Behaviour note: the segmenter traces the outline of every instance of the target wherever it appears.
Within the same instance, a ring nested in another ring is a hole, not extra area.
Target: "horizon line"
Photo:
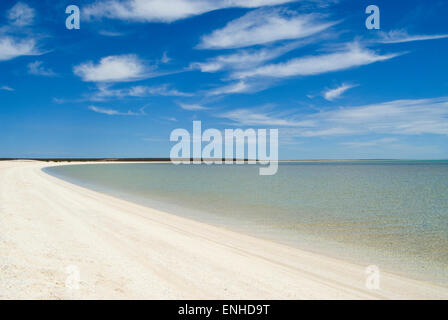
[[[0,161],[9,161],[26,160],[43,161],[47,162],[51,161],[56,162],[73,162],[77,161],[90,162],[156,162],[171,162],[171,158],[159,157],[131,157],[127,158],[111,157],[77,157],[63,158],[29,157],[7,157],[3,158],[0,158]],[[448,161],[448,159],[424,159],[402,158],[359,158],[355,159],[290,159],[276,160],[279,162],[311,162],[324,161],[328,162],[335,161]],[[235,158],[231,159],[221,158],[223,159],[215,158],[203,158],[200,160],[214,161],[219,160],[223,161],[230,160],[234,161],[243,160],[246,162],[255,159],[241,159]],[[194,160],[199,160],[195,158],[176,158],[176,160],[188,160],[192,161]],[[258,158],[254,161],[260,161]]]

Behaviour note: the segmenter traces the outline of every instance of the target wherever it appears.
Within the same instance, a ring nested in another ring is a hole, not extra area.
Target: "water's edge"
[[[418,261],[412,256],[401,255],[398,251],[382,252],[375,247],[363,246],[344,241],[334,241],[334,239],[327,239],[321,235],[305,232],[300,235],[300,228],[296,228],[292,231],[285,228],[279,232],[273,228],[261,224],[254,226],[252,221],[238,217],[223,217],[215,212],[208,212],[168,198],[164,199],[148,197],[148,194],[143,195],[137,195],[103,184],[95,184],[84,179],[64,174],[56,168],[69,167],[69,166],[44,167],[43,172],[68,182],[142,205],[162,211],[196,220],[235,231],[293,246],[303,250],[314,252],[364,265],[378,265],[381,269],[420,280],[430,281],[444,286],[448,285],[446,264],[435,261]],[[103,165],[110,166],[114,164],[84,164],[76,166],[99,166]],[[302,229],[308,229],[306,223]],[[391,259],[391,255],[395,255],[395,259]]]

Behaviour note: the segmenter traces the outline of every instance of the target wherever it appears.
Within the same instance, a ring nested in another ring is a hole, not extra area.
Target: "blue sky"
[[[241,0],[101,0],[93,1],[7,0],[0,2],[0,124],[2,129],[0,157],[168,157],[172,144],[169,140],[172,129],[183,128],[192,131],[192,120],[202,120],[203,128],[279,128],[279,154],[281,159],[345,159],[378,158],[448,159],[448,3],[444,1],[335,1]],[[65,26],[65,7],[75,3],[81,10],[81,29],[68,31]],[[365,7],[375,3],[380,9],[380,30],[367,30]]]

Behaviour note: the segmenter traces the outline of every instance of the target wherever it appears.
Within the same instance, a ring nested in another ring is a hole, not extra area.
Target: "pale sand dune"
[[[233,232],[151,209],[77,186],[50,176],[40,170],[47,164],[37,162],[9,161],[0,163],[0,298],[41,299],[99,298],[150,299],[241,299],[376,299],[427,298],[448,299],[448,289],[388,274],[381,273],[381,290],[365,289],[365,267],[349,263]],[[79,267],[81,279],[80,289],[71,291],[65,287],[66,267],[73,265]]]

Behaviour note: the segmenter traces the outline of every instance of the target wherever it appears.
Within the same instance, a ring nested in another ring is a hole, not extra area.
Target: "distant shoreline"
[[[31,161],[54,162],[158,162],[158,163],[162,162],[171,163],[171,158],[0,158],[0,161]],[[299,160],[278,160],[279,163],[294,162],[352,162],[375,161],[448,161],[448,159],[303,159]],[[211,161],[211,160],[215,161],[218,159],[202,159],[205,160]],[[245,163],[249,161],[248,159],[244,159]],[[240,159],[232,159],[234,162]],[[195,159],[190,159],[191,162]],[[227,159],[222,159],[223,162]],[[187,160],[185,159],[178,159],[181,160]]]

